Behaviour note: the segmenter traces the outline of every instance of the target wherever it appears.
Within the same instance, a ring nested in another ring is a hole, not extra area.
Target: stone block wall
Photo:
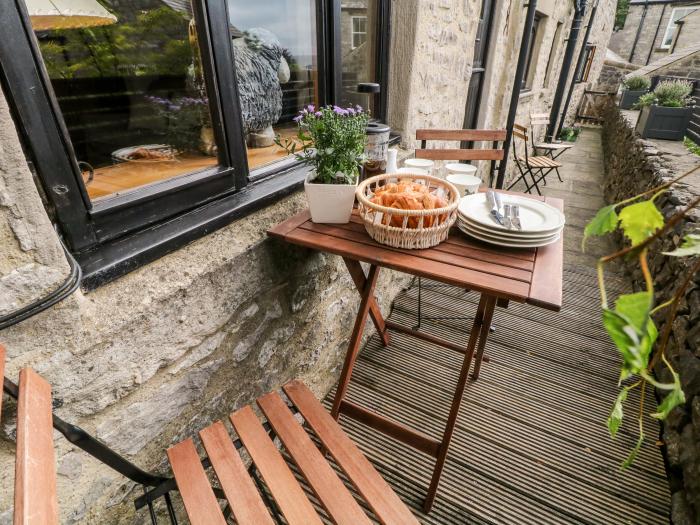
[[[662,426],[662,437],[672,496],[672,520],[675,525],[692,525],[700,522],[700,273],[697,273],[686,293],[673,326],[671,339],[666,354],[673,367],[679,374],[687,400],[685,406],[676,408]],[[606,171],[605,191],[608,202],[612,203],[637,194],[678,176],[700,163],[700,158],[687,152],[679,142],[641,140],[633,131],[630,121],[614,106],[610,105],[604,110],[603,143]],[[700,210],[696,209],[669,235],[651,247],[650,268],[655,277],[655,286],[658,304],[672,298],[676,287],[688,271],[689,259],[662,256],[661,252],[673,250],[680,242],[682,234],[700,228]],[[658,198],[658,203],[666,219],[683,208],[700,193],[700,174],[696,174]],[[637,289],[643,287],[643,277],[632,261],[628,267]],[[656,321],[660,331],[664,328],[665,318],[661,315]],[[657,371],[665,382],[671,380],[665,372]]]

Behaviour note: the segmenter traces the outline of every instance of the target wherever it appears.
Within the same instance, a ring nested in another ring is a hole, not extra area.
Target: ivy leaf
[[[590,236],[600,236],[614,231],[617,227],[619,219],[618,215],[615,210],[616,205],[610,205],[599,209],[593,219],[585,226],[582,244],[582,249],[585,249],[585,243]]]
[[[612,410],[607,422],[608,429],[611,437],[615,437],[623,419],[623,403],[626,401],[629,389],[628,387],[625,387],[619,394],[615,402]]]
[[[663,252],[665,255],[681,257],[689,256],[700,255],[700,234],[687,234],[684,238],[681,246],[670,252]]]
[[[645,324],[649,318],[649,314],[652,304],[652,298],[651,293],[645,291],[630,294],[620,295],[617,299],[615,305],[615,311],[629,319],[634,325],[640,333],[644,332]]]
[[[642,445],[645,437],[640,428],[640,433],[636,444],[634,448],[630,452],[626,459],[621,465],[620,469],[623,470],[630,466],[636,458],[640,450]]]
[[[652,201],[648,200],[629,205],[622,209],[619,215],[620,223],[626,237],[631,241],[632,245],[636,245],[642,242],[653,234],[664,225],[664,219],[660,212]]]

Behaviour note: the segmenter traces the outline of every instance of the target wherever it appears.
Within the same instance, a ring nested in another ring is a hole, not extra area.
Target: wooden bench
[[[376,518],[383,524],[418,524],[415,517],[303,383],[294,380],[282,388],[313,434],[309,434],[277,392],[270,393],[258,399],[257,404],[285,449],[331,520],[336,523],[352,525],[373,523],[327,459],[324,450],[342,470]],[[199,433],[204,448],[238,524],[273,524],[267,491],[273,500],[273,512],[281,514],[289,525],[323,523],[322,518],[251,407],[247,406],[231,414],[230,420],[265,485],[249,474],[223,422],[217,421]],[[187,439],[168,449],[167,454],[188,515],[193,525],[207,525],[226,524],[225,518],[192,439]]]
[[[14,507],[14,525],[47,525],[58,524],[58,508],[56,494],[56,471],[53,439],[51,389],[50,385],[33,370],[27,368],[20,370],[17,402],[16,466],[15,472]],[[4,372],[6,352],[4,347],[0,344],[0,375],[4,378]],[[0,419],[2,414],[2,395],[0,395]]]

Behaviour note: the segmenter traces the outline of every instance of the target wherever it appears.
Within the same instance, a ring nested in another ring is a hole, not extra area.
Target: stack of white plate
[[[496,219],[491,213],[491,207],[487,201],[486,192],[463,197],[459,203],[457,226],[466,234],[476,239],[499,246],[518,248],[532,248],[552,244],[559,239],[565,223],[565,217],[559,210],[543,202],[533,199],[515,195],[501,194],[502,204],[518,205],[520,221],[522,229],[509,228],[498,223]]]

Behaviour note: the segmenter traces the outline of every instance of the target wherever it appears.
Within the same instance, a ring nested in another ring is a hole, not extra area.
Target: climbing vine
[[[620,390],[607,421],[608,430],[614,439],[622,423],[628,395],[633,390],[638,389],[640,393],[637,411],[638,435],[636,444],[620,467],[625,469],[634,461],[644,441],[645,391],[648,383],[667,394],[650,417],[663,421],[675,407],[686,402],[678,375],[665,355],[675,317],[680,303],[693,279],[693,275],[700,270],[700,257],[693,260],[686,275],[682,277],[671,299],[656,305],[653,278],[648,265],[648,255],[652,243],[666,235],[693,209],[700,204],[700,196],[686,207],[665,221],[656,204],[657,199],[673,185],[699,169],[698,166],[673,180],[630,198],[600,209],[584,230],[583,246],[591,236],[600,236],[620,230],[629,241],[629,245],[618,251],[600,258],[597,265],[601,301],[603,325],[622,357],[622,362],[619,381]],[[644,290],[635,293],[619,295],[610,306],[605,284],[605,265],[623,257],[636,258],[644,279]],[[700,231],[687,231],[680,246],[672,252],[664,252],[665,256],[694,258],[700,255]],[[660,362],[669,370],[672,382],[659,382],[654,374],[654,369]],[[667,314],[660,340],[653,316],[663,311]]]

